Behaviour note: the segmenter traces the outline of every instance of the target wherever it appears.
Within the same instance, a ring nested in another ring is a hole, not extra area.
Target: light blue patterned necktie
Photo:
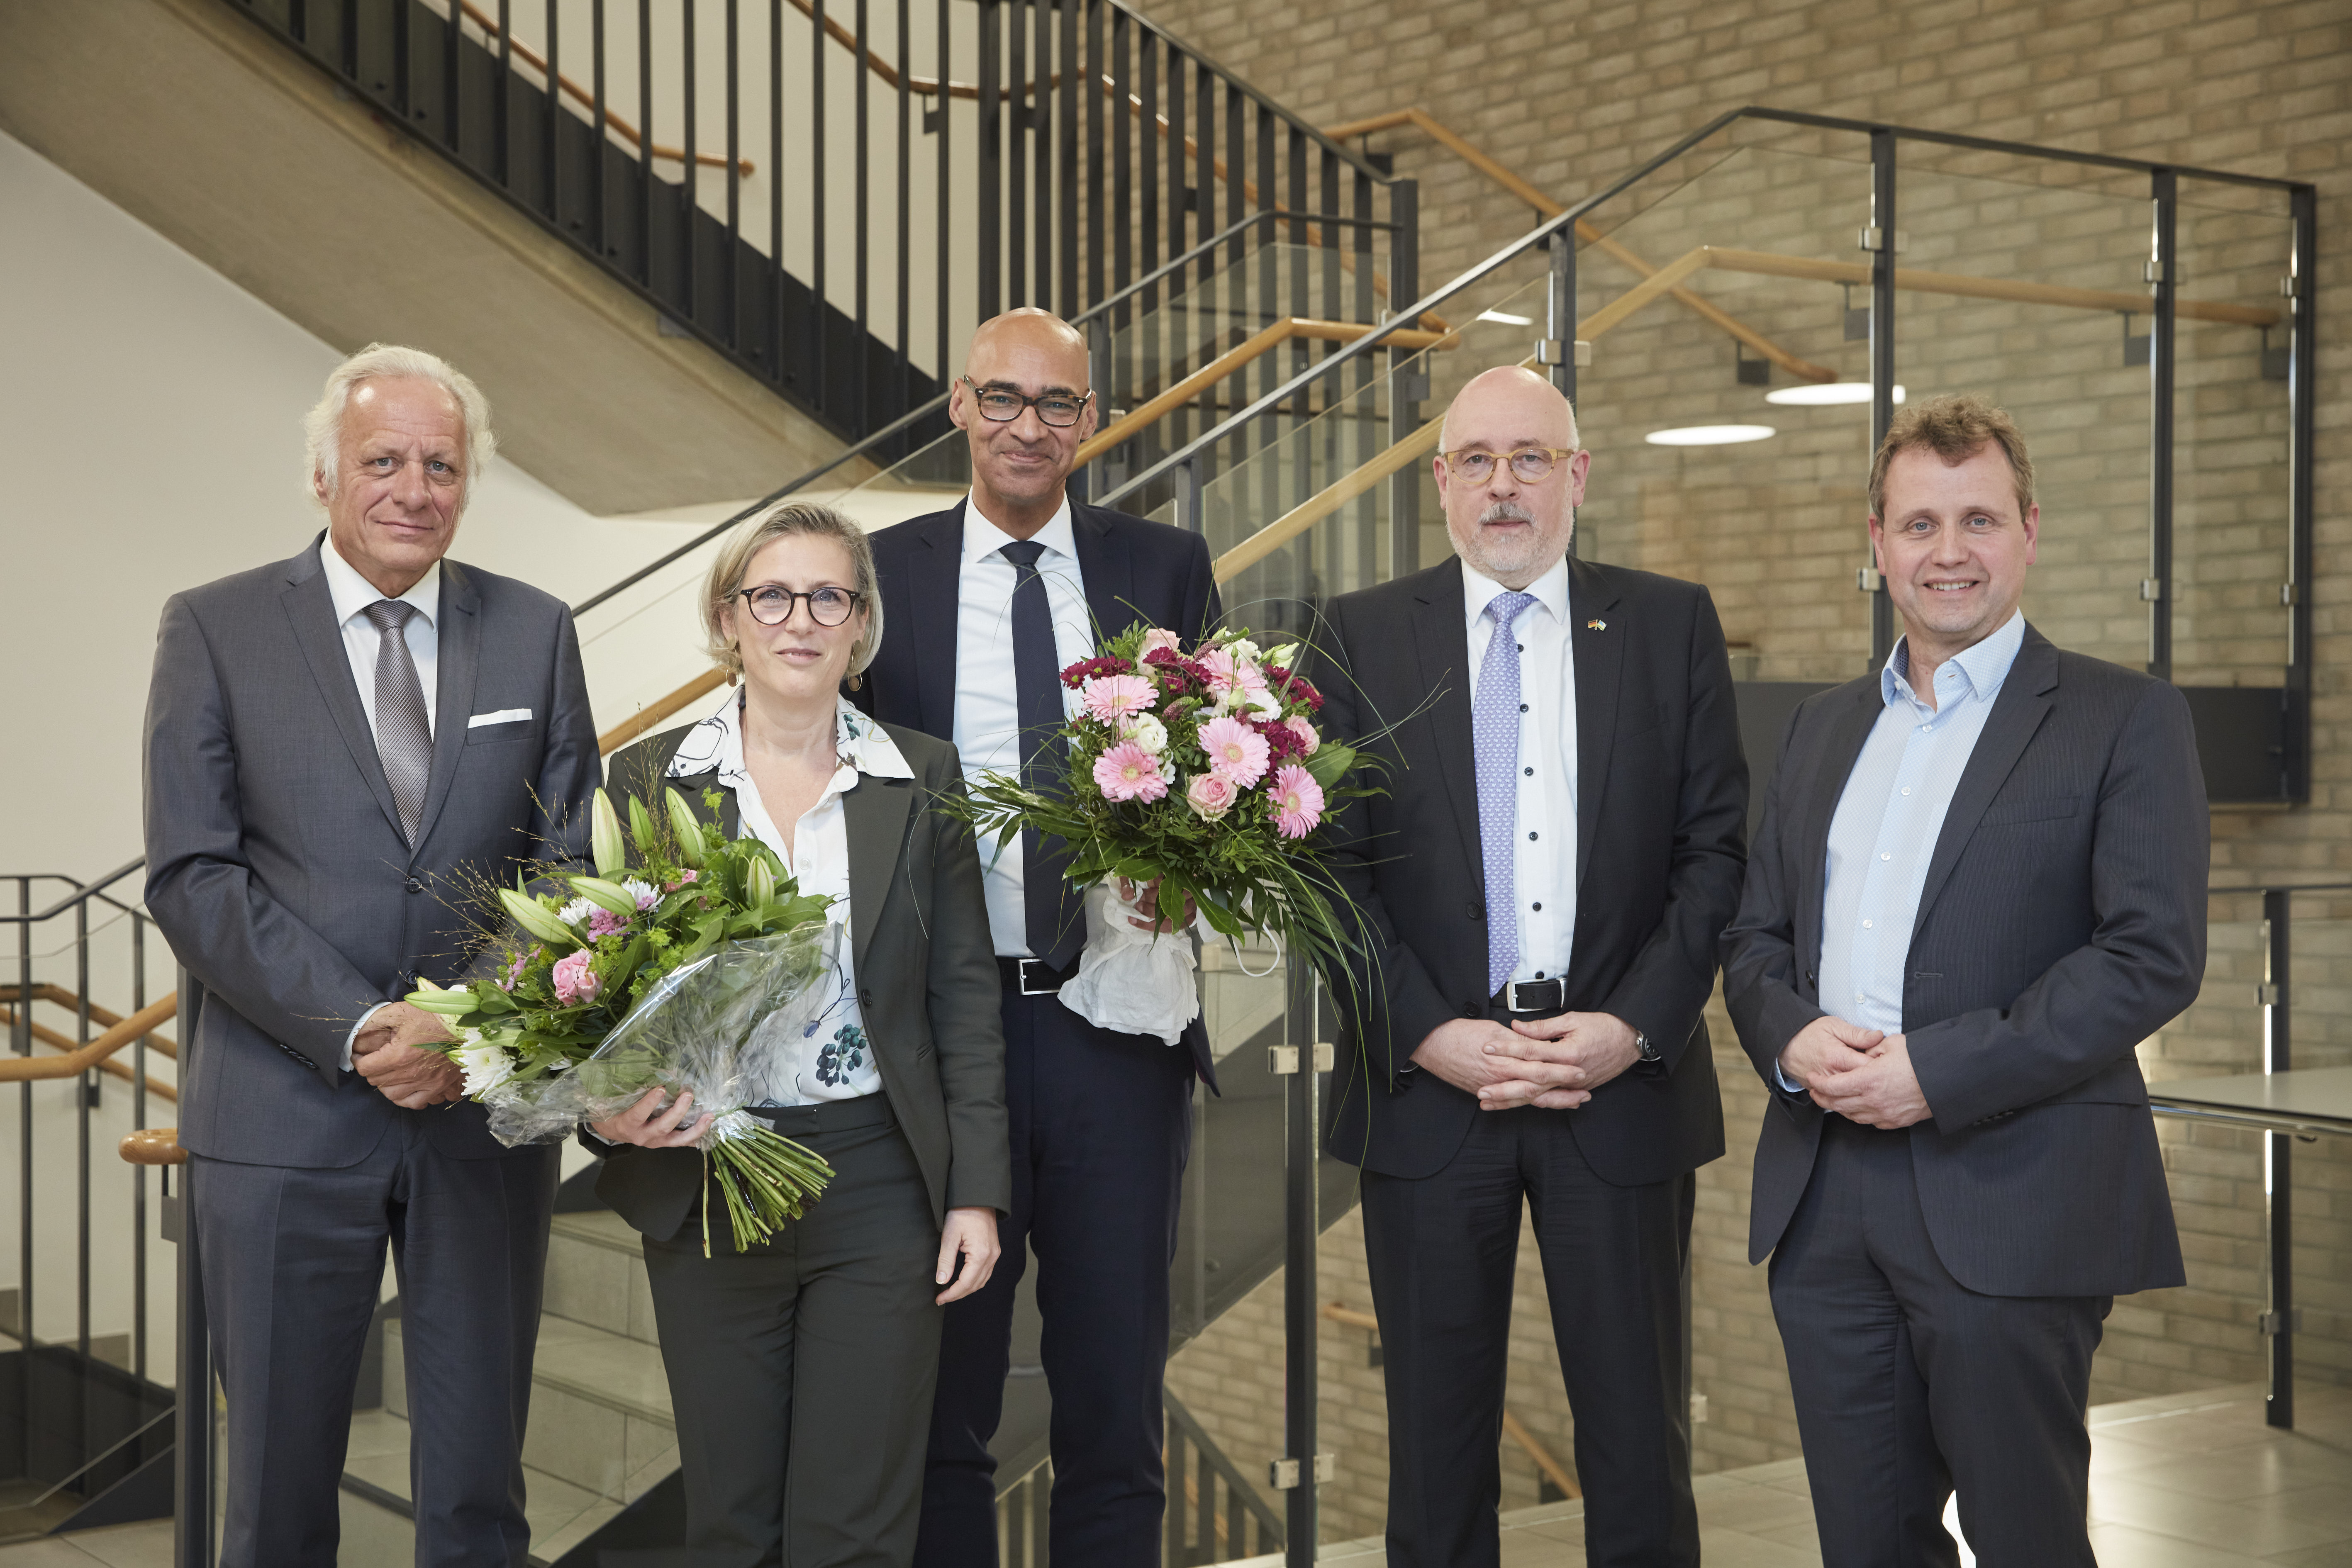
[[[1518,966],[1520,950],[1516,894],[1514,836],[1522,704],[1519,651],[1512,626],[1517,616],[1537,600],[1526,592],[1504,591],[1489,601],[1485,612],[1495,625],[1484,657],[1474,698],[1474,741],[1488,937],[1489,996],[1501,990]]]

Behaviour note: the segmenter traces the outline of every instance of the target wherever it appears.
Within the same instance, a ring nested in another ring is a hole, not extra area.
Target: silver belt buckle
[[[1507,981],[1506,990],[1507,1011],[1518,1012],[1540,1010],[1538,1005],[1521,1002],[1520,992],[1523,985],[1531,988],[1536,987],[1557,988],[1561,982],[1549,979],[1530,982]],[[1554,1000],[1560,999],[1556,992],[1547,999],[1543,1006],[1549,1006]]]
[[[1032,988],[1031,972],[1033,967],[1049,975],[1053,972],[1043,961],[1034,958],[1019,959],[1020,994],[1025,996],[1046,996],[1056,995],[1061,988],[1059,980],[1041,988]]]

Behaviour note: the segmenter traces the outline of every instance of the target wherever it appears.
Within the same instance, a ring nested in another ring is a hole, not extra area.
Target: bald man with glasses
[[[1003,1256],[988,1284],[947,1312],[917,1564],[921,1568],[993,1568],[996,1559],[994,1436],[1003,1403],[1015,1290],[1035,1245],[1043,1367],[1052,1396],[1050,1552],[1055,1562],[1094,1568],[1158,1568],[1163,1505],[1161,1385],[1169,1334],[1169,1279],[1195,1077],[1214,1086],[1207,1031],[1197,1018],[1178,1044],[1097,1028],[1058,1003],[1058,988],[1075,974],[1086,933],[1079,902],[1064,884],[1059,842],[1025,837],[982,847],[988,909],[1001,971],[1014,1204],[1000,1230]],[[1097,417],[1084,337],[1045,311],[1024,308],[985,323],[974,338],[949,410],[970,443],[972,490],[961,505],[877,532],[873,543],[887,623],[893,627],[856,697],[879,718],[954,741],[967,775],[992,769],[1045,781],[1057,767],[1049,738],[1065,717],[1059,671],[1140,620],[1193,640],[1220,615],[1206,545],[1199,535],[1074,500],[1066,483]]]

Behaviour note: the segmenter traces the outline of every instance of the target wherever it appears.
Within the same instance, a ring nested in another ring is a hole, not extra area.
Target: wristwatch
[[[1636,1029],[1634,1040],[1639,1060],[1643,1062],[1654,1064],[1662,1061],[1662,1055],[1647,1038],[1646,1033]]]

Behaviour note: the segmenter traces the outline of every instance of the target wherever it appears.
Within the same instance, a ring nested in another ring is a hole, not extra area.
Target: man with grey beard
[[[1522,1204],[1531,1210],[1575,1431],[1591,1564],[1696,1565],[1699,1541],[1690,1483],[1683,1293],[1696,1167],[1725,1152],[1719,1099],[1702,1009],[1713,988],[1717,938],[1736,909],[1743,871],[1747,785],[1724,636],[1708,593],[1697,585],[1568,557],[1590,466],[1569,402],[1541,376],[1506,367],[1474,378],[1448,410],[1434,472],[1457,558],[1331,603],[1314,674],[1332,730],[1386,761],[1385,793],[1350,802],[1335,821],[1338,876],[1361,948],[1329,976],[1349,1037],[1334,1082],[1329,1151],[1360,1166],[1368,1262],[1382,1335],[1391,1436],[1388,1560],[1393,1568],[1492,1568],[1499,1562],[1497,1451]]]

